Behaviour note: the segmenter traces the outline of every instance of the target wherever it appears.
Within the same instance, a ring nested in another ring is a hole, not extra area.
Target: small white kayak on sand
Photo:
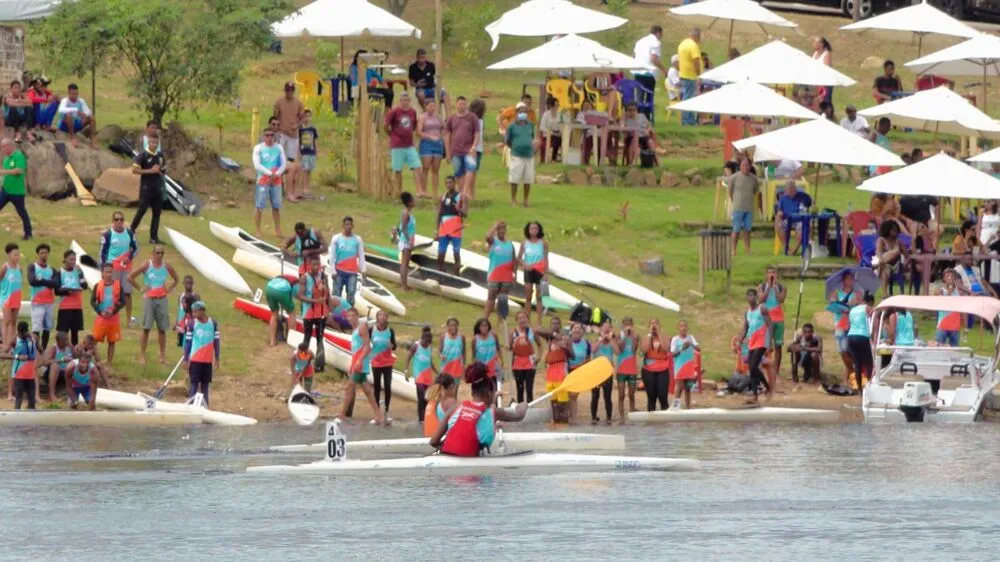
[[[625,439],[623,435],[601,434],[545,432],[529,433],[516,433],[504,432],[503,439],[507,446],[522,450],[549,451],[566,451],[599,450],[609,451],[625,449]],[[428,438],[419,438],[350,441],[347,445],[348,452],[353,453],[375,452],[386,454],[419,454],[431,451]],[[288,453],[322,453],[326,447],[326,443],[274,446],[270,450]]]
[[[319,418],[320,409],[315,399],[307,392],[300,385],[296,384],[289,396],[287,403],[289,411],[295,423],[301,426],[310,426]],[[321,445],[319,449],[321,452],[324,445]]]
[[[252,294],[250,287],[239,273],[230,263],[213,251],[199,242],[171,228],[165,228],[172,244],[183,257],[202,275],[208,280],[220,286],[236,293],[248,296]]]
[[[769,422],[806,423],[836,423],[840,421],[840,411],[833,410],[770,407],[753,407],[738,409],[712,408],[673,409],[650,412],[632,412],[628,414],[629,421],[655,423],[682,422]]]
[[[130,412],[117,411],[37,410],[1,410],[0,415],[0,426],[106,426],[111,427],[134,426],[171,426],[200,424],[203,420],[201,415],[197,413],[157,412],[136,411]]]
[[[166,402],[138,393],[129,393],[101,388],[97,391],[95,402],[98,407],[114,410],[129,410],[133,411],[148,410],[153,412],[174,413],[190,413],[200,415],[204,423],[216,425],[236,426],[257,424],[256,419],[241,415],[210,410],[196,404]]]

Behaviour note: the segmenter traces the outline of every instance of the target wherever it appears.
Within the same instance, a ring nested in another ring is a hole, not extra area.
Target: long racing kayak
[[[700,464],[697,460],[685,459],[525,452],[481,457],[459,457],[444,455],[431,455],[422,457],[379,460],[354,460],[332,461],[322,460],[307,464],[248,467],[247,471],[253,473],[332,474],[350,476],[411,476],[416,473],[451,475],[470,475],[491,474],[513,471],[520,473],[580,473],[658,471],[693,471],[699,469]]]
[[[625,440],[624,435],[550,432],[526,433],[518,433],[504,432],[503,439],[506,444],[517,449],[541,451],[625,450]],[[347,449],[349,453],[372,452],[395,454],[426,453],[430,451],[429,438],[420,438],[347,441]],[[269,450],[290,453],[323,453],[327,448],[326,442],[312,444],[273,446]]]
[[[251,425],[258,423],[256,419],[241,415],[211,410],[192,404],[168,402],[160,400],[154,400],[150,397],[136,393],[128,393],[100,388],[97,392],[95,399],[97,406],[107,409],[137,411],[149,410],[158,413],[184,413],[198,415],[204,423],[216,425],[234,426]]]
[[[410,286],[434,295],[443,296],[459,301],[481,306],[485,304],[488,298],[487,288],[448,273],[441,272],[433,268],[421,267],[412,262],[410,264],[408,282]],[[370,252],[366,252],[366,264],[370,274],[396,283],[400,282],[400,262],[395,259]],[[519,308],[518,304],[511,302],[511,308]]]
[[[258,238],[241,228],[237,227],[228,227],[215,222],[209,222],[210,231],[220,240],[236,249],[241,249],[254,254],[268,257],[275,261],[285,261],[285,254],[280,248]],[[387,289],[380,283],[363,276],[356,292],[364,299],[364,307],[370,303],[392,314],[399,316],[405,316],[406,310],[404,305]],[[322,262],[328,266],[328,258],[324,256]],[[292,266],[294,271],[298,271],[296,266]],[[367,315],[367,310],[361,312]]]
[[[78,244],[76,240],[72,240],[69,248],[77,254],[77,263],[82,271],[89,288],[93,289],[101,279],[100,264],[91,256]]]
[[[836,423],[841,420],[839,410],[806,409],[798,408],[766,407],[753,407],[749,408],[728,409],[722,408],[696,408],[683,410],[673,409],[650,412],[632,412],[628,414],[629,421],[654,423],[683,422],[776,422],[803,423]]]
[[[176,250],[203,276],[208,280],[224,288],[239,294],[248,295],[252,294],[250,288],[238,271],[223,258],[216,253],[199,242],[167,226],[166,232]]]
[[[141,411],[123,412],[119,411],[33,410],[0,410],[0,426],[171,426],[200,424],[203,420],[201,415],[197,413],[152,412]]]

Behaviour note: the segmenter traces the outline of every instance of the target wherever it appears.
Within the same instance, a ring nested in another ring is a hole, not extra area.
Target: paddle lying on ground
[[[591,390],[607,380],[613,373],[612,363],[605,357],[601,356],[582,365],[569,373],[561,384],[552,391],[543,395],[529,403],[529,408],[549,398],[554,394],[563,392],[580,393]]]
[[[165,395],[165,391],[170,382],[180,367],[183,361],[183,357],[178,361],[166,380],[154,393],[154,397],[158,400],[162,399]]]

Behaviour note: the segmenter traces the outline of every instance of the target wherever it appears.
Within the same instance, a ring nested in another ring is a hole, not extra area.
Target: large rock
[[[657,184],[657,178],[655,172],[652,170],[645,170],[643,173],[643,185],[649,187],[655,187]]]
[[[100,202],[110,204],[126,206],[137,204],[139,199],[139,176],[132,173],[132,168],[115,168],[106,170],[94,181],[93,195]]]
[[[588,177],[586,173],[583,169],[571,169],[566,172],[567,183],[571,185],[586,185],[588,182]]]
[[[126,163],[122,158],[105,149],[93,149],[81,142],[81,147],[75,148],[68,142],[44,140],[36,144],[22,143],[22,148],[28,160],[27,181],[29,194],[39,197],[50,198],[57,198],[66,194],[75,193],[65,168],[65,162],[56,150],[56,144],[61,142],[65,146],[68,161],[85,185],[92,185],[105,169],[120,168]]]
[[[640,187],[644,185],[644,174],[642,170],[636,168],[632,168],[626,173],[625,180],[625,185],[629,187]]]
[[[660,185],[664,187],[676,187],[680,184],[681,180],[679,176],[675,173],[667,171],[662,173],[660,180]]]

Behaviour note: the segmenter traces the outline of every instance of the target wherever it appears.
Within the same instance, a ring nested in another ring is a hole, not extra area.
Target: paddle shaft
[[[166,388],[180,367],[183,362],[183,357],[180,358],[166,380],[157,391],[153,394],[156,399],[162,399],[165,393]]]
[[[804,277],[811,261],[811,249],[808,245],[808,241],[805,241],[806,245],[803,250],[803,266],[800,273],[800,282],[797,301],[796,313],[792,337],[794,338],[798,328],[801,310],[802,298],[804,287]]]

